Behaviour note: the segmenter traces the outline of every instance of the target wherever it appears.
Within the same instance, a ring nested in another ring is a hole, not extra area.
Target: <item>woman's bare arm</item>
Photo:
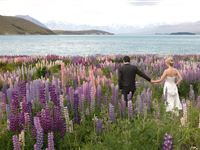
[[[178,70],[175,71],[177,71],[178,81],[176,82],[177,86],[182,80],[183,79],[182,76]]]
[[[159,83],[163,81],[165,79],[167,74],[166,70],[165,70],[160,78],[161,79],[155,80],[151,80],[152,83]]]

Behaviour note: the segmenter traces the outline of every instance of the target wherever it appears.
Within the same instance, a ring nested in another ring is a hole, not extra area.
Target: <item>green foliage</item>
[[[3,131],[5,132],[1,132],[0,137],[0,149],[3,150],[12,150],[13,149],[12,138],[12,133],[8,131]]]
[[[49,71],[53,74],[54,73],[59,73],[59,72],[61,68],[61,66],[59,65],[55,65],[50,68],[49,67]]]
[[[3,84],[4,84],[2,80],[0,80],[0,92],[2,90]]]
[[[64,59],[63,61],[65,65],[67,65],[71,64],[71,60],[69,59]]]
[[[178,89],[179,89],[179,91],[180,97],[184,97],[185,98],[189,96],[189,94],[190,86],[188,82],[182,81]]]
[[[13,71],[18,67],[22,65],[21,63],[8,63],[0,62],[0,72],[2,72],[11,71],[9,72]]]
[[[103,75],[105,75],[108,79],[110,77],[111,69],[108,67],[104,67],[106,68],[102,68]]]
[[[33,138],[33,136],[31,132],[32,131],[27,131],[25,135],[25,145],[24,150],[28,150],[33,149],[35,142],[36,144],[36,140],[37,139]]]
[[[195,95],[198,95],[196,96],[200,95],[200,84],[197,82],[196,82],[192,84],[193,86],[193,90],[194,88]]]
[[[33,80],[43,77],[49,77],[51,73],[52,72],[48,69],[47,68],[45,65],[44,67],[40,68],[37,69],[35,73],[34,73],[32,78]],[[56,69],[53,68],[52,70],[54,71]]]

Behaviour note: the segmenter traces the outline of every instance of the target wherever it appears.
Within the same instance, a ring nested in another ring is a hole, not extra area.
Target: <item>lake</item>
[[[200,54],[200,35],[137,35],[139,36],[133,35],[5,35],[0,37],[0,55],[42,55],[53,54],[66,56],[67,55],[80,55],[84,56],[88,55],[103,54],[105,55],[110,54],[159,54],[163,55],[182,54]]]

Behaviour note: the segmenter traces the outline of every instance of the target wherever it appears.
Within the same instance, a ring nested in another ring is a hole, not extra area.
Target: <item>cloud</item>
[[[130,2],[132,5],[139,6],[150,6],[159,4],[161,0],[130,0]]]

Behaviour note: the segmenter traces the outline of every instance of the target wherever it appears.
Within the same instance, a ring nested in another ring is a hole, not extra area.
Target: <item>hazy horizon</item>
[[[23,15],[28,15],[44,23],[48,23],[50,21],[61,22],[71,24],[83,25],[98,26],[110,26],[114,25],[119,26],[132,26],[142,28],[142,27],[158,25],[171,24],[171,25],[186,22],[195,22],[200,20],[199,13],[200,13],[200,9],[197,8],[200,6],[200,1],[196,0],[75,0],[73,1],[67,0],[6,0],[0,0],[0,14],[8,16]]]

